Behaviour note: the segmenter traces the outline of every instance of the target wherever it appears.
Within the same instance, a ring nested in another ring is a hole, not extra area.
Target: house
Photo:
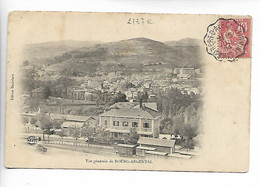
[[[99,125],[104,128],[108,131],[110,132],[111,137],[118,138],[122,137],[124,133],[129,133],[131,128],[135,128],[136,129],[138,134],[142,137],[158,137],[159,133],[159,117],[153,113],[149,111],[144,108],[122,108],[120,109],[115,109],[105,112],[104,113],[99,115]]]
[[[192,91],[195,95],[201,94],[200,93],[200,89],[198,88],[191,88],[190,91],[191,92],[187,94],[191,94]]]
[[[93,93],[96,92],[92,89],[82,88],[73,88],[68,90],[68,94],[69,98],[77,100],[86,100],[90,98]]]
[[[149,82],[145,82],[144,84],[144,88],[149,89],[151,85],[151,83]]]
[[[115,78],[118,78],[118,76],[116,72],[109,72],[108,75],[109,80],[111,80]]]
[[[180,74],[188,74],[193,75],[195,73],[195,69],[193,68],[181,68]]]
[[[181,68],[174,68],[173,73],[174,74],[180,74]]]
[[[38,88],[37,88],[31,91],[31,96],[34,98],[44,98],[44,87],[40,87]]]
[[[187,79],[191,78],[191,75],[189,74],[178,74],[177,77],[181,79]]]
[[[98,124],[98,120],[93,116],[79,116],[73,115],[55,114],[50,114],[51,118],[54,119],[58,120],[62,120],[64,121],[62,125],[61,126],[62,128],[66,128],[73,127],[82,128],[82,127],[87,125],[92,127],[96,127]]]
[[[200,75],[202,74],[201,69],[199,68],[197,69],[195,69],[195,74]]]
[[[191,75],[195,74],[195,69],[193,68],[174,68],[174,69],[173,73],[177,75],[178,74],[187,74]]]
[[[64,121],[61,126],[62,129],[75,128],[82,128],[84,124],[84,122],[70,121]]]
[[[195,69],[193,68],[175,68],[173,73],[176,75],[177,75],[178,78],[183,79],[189,79],[193,76],[195,75]]]
[[[154,94],[150,94],[149,97],[149,99],[155,99],[156,97],[156,95]]]
[[[85,126],[96,127],[98,124],[98,119],[97,121],[96,117],[92,117],[92,116],[88,118],[85,122],[84,126],[87,125]]]
[[[126,95],[126,99],[129,100],[131,100],[133,97],[133,93],[132,92],[128,90],[128,92],[127,90],[124,94]]]
[[[164,156],[169,154],[173,154],[175,151],[175,140],[171,140],[154,138],[140,137],[137,143],[140,146],[136,147],[136,154],[139,156],[144,156],[147,154],[161,155]]]

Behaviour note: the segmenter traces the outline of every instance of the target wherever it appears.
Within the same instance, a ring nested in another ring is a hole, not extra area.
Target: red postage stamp
[[[241,19],[228,19],[220,18],[213,24],[209,25],[206,36],[204,38],[204,42],[207,47],[207,52],[212,55],[218,60],[221,61],[225,60],[229,61],[233,61],[239,58],[251,58],[251,18]]]
[[[250,20],[248,19],[242,19],[236,20],[230,19],[232,20],[220,20],[219,23],[220,30],[219,31],[219,58],[248,58],[250,57],[249,44],[248,46],[250,39]]]

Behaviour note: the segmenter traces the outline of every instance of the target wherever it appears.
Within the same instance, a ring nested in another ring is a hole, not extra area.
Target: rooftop
[[[147,150],[153,151],[157,149],[155,148],[143,146],[139,146],[137,147],[136,148],[136,149]]]
[[[150,151],[146,151],[147,154],[151,154],[156,155],[165,156],[169,154],[166,152]]]
[[[133,148],[137,146],[138,145],[134,145],[124,144],[117,144],[117,146],[122,147]]]
[[[69,128],[70,127],[75,128],[73,127],[77,128],[81,128],[84,124],[83,122],[74,122],[67,121],[63,122],[64,123],[60,126],[63,128]]]
[[[146,145],[152,145],[156,146],[169,147],[173,147],[175,144],[175,140],[167,140],[163,139],[153,138],[140,137],[137,143],[143,145],[141,144]]]
[[[137,105],[137,102],[120,102],[116,103],[110,106],[110,108],[120,108],[118,109],[123,108],[132,108]]]
[[[145,110],[138,108],[124,108],[116,110],[115,109],[105,112],[104,113],[99,115],[100,116],[105,116],[103,117],[107,116],[120,117],[125,117],[142,118],[152,119],[154,118],[150,113]]]
[[[117,103],[116,103],[110,106],[110,108],[120,108],[118,109],[125,108],[138,108],[140,107],[140,103],[138,102],[119,102]],[[147,108],[149,108],[155,111],[157,111],[157,103],[153,102],[145,102],[141,104],[143,105],[143,106]]]
[[[54,119],[65,120],[70,121],[85,122],[90,119],[92,118],[95,119],[94,117],[90,116],[82,116],[72,115],[56,114],[53,113],[49,115],[52,117],[50,118]]]

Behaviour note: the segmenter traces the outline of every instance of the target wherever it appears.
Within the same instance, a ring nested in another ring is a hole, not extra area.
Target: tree
[[[194,114],[190,116],[185,124],[184,128],[183,126],[183,131],[184,141],[182,145],[183,148],[189,149],[193,149],[197,142],[197,141],[193,139],[198,136],[201,130],[201,121],[199,113],[194,113]]]
[[[184,118],[182,117],[183,116],[178,115],[174,116],[173,121],[174,126],[174,130],[173,131],[174,135],[178,135],[183,136],[183,130],[184,122]]]
[[[35,118],[31,118],[30,122],[33,126],[34,125],[37,123],[37,119]]]
[[[47,99],[50,95],[51,97],[51,90],[49,86],[46,86],[44,89],[43,93],[44,99]]]
[[[126,82],[125,85],[122,86],[127,89],[132,88],[136,88],[136,87],[133,83],[129,82]]]
[[[63,129],[62,129],[55,134],[59,135],[62,139],[62,145],[63,143],[63,138],[67,136],[67,132]]]
[[[76,143],[77,146],[77,141],[80,136],[81,130],[80,128],[76,126],[71,126],[73,127],[69,127],[69,131],[70,137],[71,135],[74,139],[75,137]]]
[[[45,136],[44,135],[47,134],[48,136],[48,143],[49,141],[49,136],[54,134],[53,122],[48,114],[46,114],[42,116],[40,120],[41,124],[41,129],[43,130],[43,140],[45,140]]]
[[[23,62],[23,66],[26,66],[30,63],[28,62],[30,61],[26,60],[24,61]]]
[[[197,132],[198,128],[197,128],[198,126],[197,125],[193,125],[193,126],[189,124],[188,124],[184,126],[183,135],[185,138],[191,140],[198,135]]]
[[[168,134],[172,134],[173,132],[173,120],[170,118],[167,118],[163,119],[160,123],[160,129],[162,133]]]
[[[56,129],[61,129],[61,125],[63,124],[63,120],[56,120],[58,119],[52,121],[53,125],[53,128]]]
[[[84,126],[81,131],[81,136],[89,139],[92,139],[96,132],[95,128],[88,125],[89,126]]]
[[[126,95],[120,92],[116,95],[116,97],[114,103],[121,102],[126,102],[127,100],[126,99]]]
[[[39,98],[37,98],[27,97],[29,98],[25,100],[25,105],[28,105],[30,109],[30,111],[34,111],[34,112],[38,111],[40,105]]]
[[[164,99],[162,105],[162,115],[165,119],[166,118],[169,116],[169,100],[168,99]]]
[[[108,144],[110,140],[109,132],[102,128],[97,128],[99,129],[96,129],[95,137],[94,138],[97,142],[102,143],[104,143]]]
[[[185,137],[184,140],[181,145],[183,149],[184,148],[190,150],[190,149],[194,149],[195,144],[193,138],[194,138],[198,135],[197,128],[196,126],[186,125],[184,127],[183,136]]]
[[[96,105],[98,106],[102,101],[102,95],[103,95],[101,91],[100,92],[99,90],[95,92],[96,96]]]
[[[200,125],[200,121],[198,117],[194,115],[193,115],[185,122],[184,117],[180,116],[176,116],[173,118],[174,128],[174,135],[180,135],[183,139],[181,143],[182,148],[188,149],[189,150],[194,148],[195,144],[194,138],[197,137],[200,131],[199,129]]]
[[[138,138],[139,140],[139,134],[138,136],[136,128],[132,128],[130,129],[129,138],[129,143],[132,144],[137,144]]]
[[[24,91],[29,93],[30,92],[34,89],[40,87],[44,85],[42,81],[37,80],[38,76],[37,72],[34,67],[33,69],[27,70],[23,72],[27,75],[21,78],[21,83]]]
[[[147,102],[147,101],[149,97],[147,92],[145,92],[141,97],[141,99],[144,101],[142,102]]]
[[[37,129],[39,126],[39,124],[37,122],[39,121],[35,118],[31,118],[30,121],[30,123],[36,127]]]
[[[25,124],[29,123],[29,119],[26,117],[22,117],[22,123]]]
[[[188,95],[182,94],[180,90],[176,89],[171,89],[164,93],[165,92],[163,92],[158,95],[158,97],[157,101],[159,113],[161,113],[164,118],[171,117],[172,117],[177,114],[180,114],[184,112],[186,107],[190,105],[191,105],[192,102],[198,102],[199,99],[197,98],[192,98]]]
[[[123,136],[123,140],[125,144],[136,144],[139,138],[139,134],[138,136],[136,128],[131,128],[129,133],[125,133]]]
[[[196,116],[197,111],[196,108],[195,103],[191,103],[191,105],[190,105],[187,107],[186,107],[184,112],[185,116],[185,121],[187,122],[192,116]]]

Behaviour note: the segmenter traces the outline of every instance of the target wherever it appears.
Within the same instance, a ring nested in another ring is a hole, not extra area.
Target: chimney
[[[144,108],[142,106],[142,97],[140,100],[140,109]]]

